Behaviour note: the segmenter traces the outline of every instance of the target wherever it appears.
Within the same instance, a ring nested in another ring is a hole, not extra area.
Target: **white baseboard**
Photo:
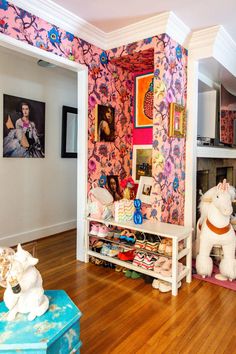
[[[16,245],[19,243],[24,243],[28,242],[48,236],[52,235],[72,229],[76,229],[76,220],[71,220],[69,221],[60,223],[40,228],[23,232],[17,234],[9,235],[0,239],[0,246],[5,247],[11,247]]]

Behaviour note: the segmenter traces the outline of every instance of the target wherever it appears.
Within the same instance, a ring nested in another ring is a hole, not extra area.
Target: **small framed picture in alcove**
[[[133,151],[132,172],[132,177],[135,182],[138,183],[141,177],[142,176],[146,176],[151,177],[152,175],[152,145],[134,145],[133,147]]]
[[[172,137],[184,137],[185,135],[185,107],[178,104],[172,102],[171,104],[170,102],[169,117],[170,117],[169,122],[169,136]]]
[[[96,106],[95,117],[95,141],[100,142],[114,142],[115,140],[115,111],[114,107],[97,104]]]
[[[140,183],[139,184],[136,198],[141,200],[142,202],[147,204],[151,204],[151,198],[153,183],[153,178],[151,177],[142,176],[140,179]]]
[[[135,128],[145,128],[152,127],[153,123],[153,105],[154,99],[153,101],[154,74],[152,73],[146,73],[148,74],[143,74],[135,76],[135,107],[134,116]]]

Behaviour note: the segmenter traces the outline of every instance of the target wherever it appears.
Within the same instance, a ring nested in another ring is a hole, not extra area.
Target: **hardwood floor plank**
[[[81,320],[81,337],[83,344],[81,354],[121,354],[157,354],[162,353],[169,354],[202,353],[206,354],[217,353],[236,354],[236,297],[233,291],[195,279],[191,284],[183,283],[178,296],[174,297],[169,293],[162,293],[152,288],[151,284],[146,284],[143,279],[134,280],[126,278],[122,272],[118,273],[111,269],[97,266],[76,261],[76,237],[74,230],[37,240],[37,256],[39,260],[38,268],[42,275],[45,289],[64,289],[83,313]],[[3,289],[0,293],[2,299]]]

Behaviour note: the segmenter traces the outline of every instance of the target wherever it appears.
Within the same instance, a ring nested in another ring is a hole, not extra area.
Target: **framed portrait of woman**
[[[120,189],[119,180],[118,175],[108,175],[107,178],[107,188],[109,192],[110,192],[113,197],[114,201],[118,201],[118,200],[122,199],[122,195]]]
[[[97,104],[96,106],[95,119],[95,141],[100,142],[114,142],[115,140],[115,111],[114,107]]]
[[[45,103],[25,98],[3,94],[3,101],[3,157],[13,157],[36,158],[40,158],[45,157]]]

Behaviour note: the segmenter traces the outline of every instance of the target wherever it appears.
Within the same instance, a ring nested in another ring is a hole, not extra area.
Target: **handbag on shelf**
[[[112,217],[113,197],[109,191],[107,189],[99,187],[96,183],[93,183],[91,189],[88,194],[88,215],[93,218],[98,219],[107,220]]]

